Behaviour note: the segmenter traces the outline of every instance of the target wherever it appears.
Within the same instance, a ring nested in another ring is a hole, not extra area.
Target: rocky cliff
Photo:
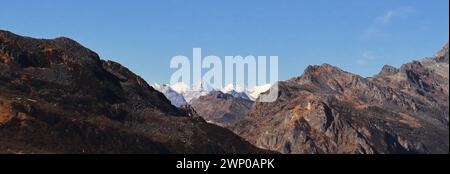
[[[448,43],[444,48],[432,57],[405,64],[398,69],[387,65],[376,77],[366,78],[342,70],[338,68],[327,64],[308,67],[302,75],[287,81],[279,82],[279,97],[275,103],[261,103],[257,101],[250,110],[248,115],[239,123],[229,128],[259,147],[286,153],[449,153],[449,114]]]

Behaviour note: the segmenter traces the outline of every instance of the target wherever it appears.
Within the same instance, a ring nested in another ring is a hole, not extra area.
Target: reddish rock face
[[[11,104],[10,102],[1,98],[0,99],[0,126],[8,122],[12,118],[14,117],[14,113],[12,109]]]
[[[385,66],[380,74],[372,78],[366,78],[346,72],[330,65],[312,66],[308,67],[302,76],[278,84],[280,89],[278,101],[271,103],[255,103],[244,120],[230,127],[237,133],[259,147],[286,153],[449,153],[449,131],[448,54],[448,45],[434,57],[406,64],[399,69],[389,66]]]
[[[256,148],[231,132],[223,128],[208,124],[202,120],[192,116],[191,112],[172,106],[166,98],[147,84],[144,80],[116,62],[100,60],[97,54],[68,38],[47,39],[35,39],[16,35],[6,31],[0,31],[0,153],[263,153],[267,152]]]

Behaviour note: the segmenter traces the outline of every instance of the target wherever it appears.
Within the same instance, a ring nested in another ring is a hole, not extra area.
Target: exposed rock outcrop
[[[448,55],[448,44],[444,49],[431,58],[413,62],[404,65],[399,69],[389,66],[385,66],[380,74],[372,78],[365,78],[342,70],[327,64],[308,67],[302,76],[278,83],[279,91],[279,97],[275,103],[264,103],[256,102],[244,120],[230,127],[237,133],[259,147],[286,153],[449,153],[449,132]]]

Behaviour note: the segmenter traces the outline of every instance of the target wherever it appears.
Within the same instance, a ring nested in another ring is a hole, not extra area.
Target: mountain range
[[[448,125],[449,117],[449,47],[447,43],[441,50],[434,55],[420,60],[407,63],[398,68],[386,64],[379,73],[372,77],[365,78],[328,64],[308,67],[301,76],[285,81],[278,82],[279,98],[273,103],[258,102],[258,95],[270,90],[270,85],[258,87],[262,92],[254,96],[247,91],[229,85],[221,90],[203,95],[194,99],[189,103],[200,116],[209,122],[232,130],[258,147],[283,153],[437,153],[449,153],[449,129]],[[248,96],[235,95],[240,92]]]
[[[159,153],[167,154],[176,153],[206,153],[210,154],[221,153],[229,154],[240,153],[269,153],[257,148],[225,128],[206,123],[189,107],[178,108],[172,105],[163,94],[157,91],[149,85],[140,77],[118,63],[111,61],[104,61],[95,53],[69,38],[41,39],[20,36],[7,31],[0,31],[0,153]]]
[[[189,85],[179,82],[181,83],[176,83],[171,85],[167,84],[160,84],[156,83],[152,85],[152,87],[164,94],[171,102],[175,106],[179,107],[183,105],[190,104],[194,100],[212,93],[220,91],[225,94],[229,94],[236,98],[241,98],[245,100],[253,101],[257,99],[261,93],[268,91],[272,85],[269,84],[258,86],[246,89],[240,85],[234,84],[229,84],[222,88],[218,89],[213,87],[206,82],[196,82],[191,88]]]
[[[44,39],[31,38],[0,30],[0,153],[169,153],[248,154],[258,153],[313,154],[380,154],[417,153],[424,154],[449,154],[449,52],[448,44],[434,55],[420,60],[407,63],[398,68],[387,65],[374,77],[362,77],[328,64],[310,66],[300,75],[289,80],[277,82],[278,98],[274,103],[259,102],[260,94],[269,93],[275,86],[265,85],[250,89],[244,89],[238,85],[228,85],[221,89],[216,89],[204,82],[198,82],[191,87],[181,83],[169,85],[150,84],[117,62],[103,60],[93,51],[68,38]]]
[[[379,74],[373,77],[365,78],[330,65],[309,66],[301,76],[279,82],[279,97],[275,103],[264,103],[256,101],[243,119],[237,123],[227,127],[261,148],[268,149],[284,153],[429,153],[449,153],[449,49],[447,44],[444,48],[433,56],[405,64],[398,68],[386,65]]]

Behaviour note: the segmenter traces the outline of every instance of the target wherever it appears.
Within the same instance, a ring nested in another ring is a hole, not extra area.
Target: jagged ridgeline
[[[279,97],[277,101],[272,103],[262,103],[256,102],[251,108],[247,117],[229,128],[259,147],[286,153],[449,153],[449,54],[448,44],[440,51],[431,57],[405,64],[398,68],[386,65],[377,76],[366,78],[344,71],[336,67],[326,64],[319,66],[311,66],[306,69],[303,75],[287,81],[279,82]]]
[[[398,68],[387,65],[376,76],[367,78],[350,73],[328,64],[308,67],[301,76],[277,83],[280,97],[273,103],[258,102],[258,98],[238,97],[227,92],[203,90],[206,94],[177,93],[164,86],[157,86],[166,96],[147,84],[144,80],[116,62],[101,60],[97,54],[68,38],[47,39],[35,39],[16,35],[6,31],[0,31],[0,153],[265,153],[270,152],[255,147],[286,153],[449,153],[449,59],[448,44],[433,56],[405,64]],[[213,125],[206,122],[222,126],[235,132]],[[172,100],[180,97],[184,100]]]

